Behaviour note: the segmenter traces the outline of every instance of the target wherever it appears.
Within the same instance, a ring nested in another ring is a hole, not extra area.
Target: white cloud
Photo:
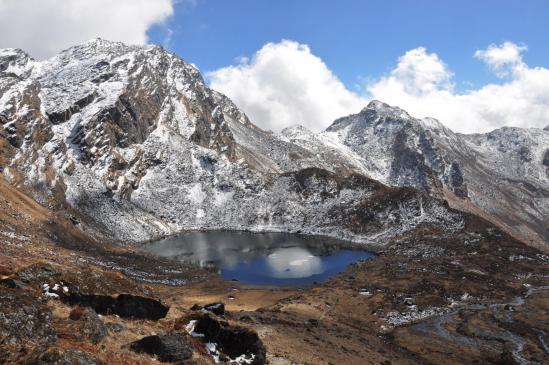
[[[499,46],[491,45],[485,50],[478,50],[474,56],[482,60],[500,77],[509,77],[500,84],[488,84],[477,89],[459,93],[454,92],[449,81],[453,77],[451,73],[435,54],[429,54],[423,47],[408,52],[400,58],[397,67],[388,75],[367,86],[370,96],[396,106],[397,105],[418,117],[433,116],[455,131],[466,133],[485,132],[504,126],[535,127],[544,127],[549,124],[549,69],[539,67],[530,68],[522,60],[522,53],[527,48],[507,42]],[[410,63],[415,63],[410,75],[402,75],[399,70]],[[409,80],[424,80],[418,83]]]
[[[252,121],[261,127],[278,131],[290,125],[302,124],[315,131],[326,128],[336,118],[358,112],[372,98],[403,108],[416,117],[434,117],[455,131],[465,133],[487,132],[504,126],[543,127],[549,125],[549,69],[538,67],[530,67],[523,62],[522,55],[527,47],[509,42],[498,45],[490,45],[487,49],[476,51],[473,56],[486,63],[502,81],[463,92],[456,92],[453,81],[454,75],[447,65],[434,53],[430,53],[423,47],[410,50],[400,57],[392,72],[365,85],[366,94],[360,95],[346,89],[321,59],[314,55],[307,46],[291,41],[267,44],[256,53],[251,60],[242,57],[239,64],[223,68],[208,74],[212,87],[228,95],[249,115]]]
[[[0,48],[21,48],[37,59],[41,59],[49,57],[64,49],[92,38],[100,37],[111,40],[120,41],[132,44],[143,44],[147,42],[146,32],[153,24],[162,24],[173,12],[173,0],[25,0],[0,0]]]
[[[285,40],[279,43],[267,43],[250,59],[242,57],[237,65],[222,68],[207,74],[213,88],[227,95],[260,127],[277,131],[292,125],[301,124],[315,131],[323,130],[336,118],[360,110],[365,104],[365,100],[347,89],[337,78],[320,58],[312,54],[308,46],[292,41]]]
[[[522,52],[527,50],[527,47],[522,45],[517,45],[511,42],[505,42],[500,46],[493,44],[489,46],[486,50],[477,50],[475,53],[475,57],[486,62],[491,69],[495,72],[498,77],[505,77],[511,75],[516,72],[520,71],[526,67],[522,60]]]
[[[439,58],[436,54],[428,54],[425,48],[421,47],[406,52],[404,56],[400,57],[398,65],[391,73],[393,78],[401,81],[407,92],[416,95],[424,95],[439,89],[448,90],[452,88],[451,80],[452,74],[444,63]]]

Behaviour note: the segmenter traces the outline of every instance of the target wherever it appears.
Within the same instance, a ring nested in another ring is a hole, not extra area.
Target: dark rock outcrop
[[[47,115],[50,120],[53,124],[58,124],[63,123],[69,120],[72,116],[74,114],[79,112],[85,107],[94,101],[97,96],[93,93],[88,95],[81,99],[75,102],[75,104],[71,106],[66,110],[56,112],[48,113]]]
[[[22,289],[26,288],[26,285],[20,281],[12,278],[3,278],[5,279],[0,279],[0,285],[8,288],[15,289]]]
[[[117,315],[123,318],[129,318],[155,320],[166,317],[169,307],[154,299],[127,294],[121,294],[115,298],[111,296],[104,295],[82,294],[76,294],[72,293],[61,297],[62,301],[70,305],[78,305],[93,308],[97,313],[105,315]]]
[[[221,329],[222,325],[228,326],[228,323],[223,321],[219,321],[209,315],[204,315],[198,320],[195,326],[194,331],[196,333],[203,334],[206,340],[212,340],[216,338],[219,333]]]
[[[225,313],[225,307],[224,303],[217,302],[219,303],[212,303],[204,306],[204,309],[214,314],[219,315],[224,315]]]
[[[95,344],[99,343],[108,333],[107,327],[94,310],[88,307],[86,308],[76,307],[70,314],[70,318],[78,325],[75,329],[76,335],[80,338],[86,339]]]
[[[224,321],[219,321],[208,314],[206,314],[198,319],[193,332],[204,334],[204,340],[208,342],[213,342],[217,344],[221,352],[233,359],[243,355],[253,358],[251,364],[256,365],[261,365],[266,363],[266,350],[261,340],[255,331],[239,326],[232,326]]]
[[[193,353],[193,348],[192,344],[187,336],[179,333],[170,333],[172,334],[154,335],[145,337],[130,344],[130,348],[137,353],[145,353],[157,356],[158,360],[162,362],[173,362],[179,364],[183,364],[184,361],[190,359]]]
[[[157,320],[165,317],[169,310],[169,306],[164,305],[159,301],[154,299],[137,296],[126,294],[120,294],[117,298],[117,314],[124,318],[139,318]]]

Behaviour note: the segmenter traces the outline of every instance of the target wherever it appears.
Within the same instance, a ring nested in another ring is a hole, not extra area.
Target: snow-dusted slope
[[[240,229],[289,231],[321,234],[381,245],[418,227],[431,227],[451,233],[464,227],[464,215],[448,208],[444,201],[431,198],[412,189],[389,188],[362,175],[362,161],[348,148],[324,138],[322,144],[330,148],[316,151],[309,145],[303,146],[259,129],[226,97],[206,87],[197,69],[157,46],[136,47],[97,39],[71,48],[44,62],[35,62],[20,50],[1,50],[0,55],[0,141],[3,174],[12,183],[25,188],[42,203],[71,212],[82,219],[82,226],[95,232],[129,241],[140,241],[189,229]],[[320,143],[310,136],[311,144]]]
[[[347,159],[355,164],[356,169],[386,184],[394,186],[411,186],[436,196],[443,196],[460,208],[480,214],[526,240],[541,243],[549,243],[549,134],[547,130],[536,129],[502,128],[486,134],[466,135],[454,133],[433,118],[416,119],[397,107],[393,107],[378,101],[373,101],[359,113],[338,119],[325,131],[313,137],[306,136],[302,133],[283,132],[289,140],[313,151],[321,149],[325,151],[338,150],[346,155],[351,154]]]

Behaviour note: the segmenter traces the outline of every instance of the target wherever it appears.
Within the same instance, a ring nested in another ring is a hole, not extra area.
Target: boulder
[[[204,306],[204,309],[214,314],[221,316],[225,314],[225,307],[224,303],[218,302],[216,303],[212,303]]]
[[[205,339],[210,340],[216,339],[221,329],[222,324],[226,324],[215,319],[209,315],[204,315],[197,321],[194,328],[194,332],[202,334],[205,336]]]
[[[245,356],[251,360],[251,364],[256,365],[263,365],[266,361],[266,350],[261,340],[256,332],[244,327],[230,325],[225,321],[219,321],[208,314],[204,314],[200,319],[198,319],[194,328],[194,332],[199,333],[204,335],[204,341],[211,343],[216,343],[218,348],[221,353],[226,355],[232,359],[235,359],[241,356]]]
[[[81,294],[71,293],[68,295],[60,297],[62,301],[70,305],[79,305],[93,308],[98,313],[104,315],[117,315],[123,318],[145,319],[152,320],[157,320],[165,317],[169,309],[169,307],[154,299],[127,294],[121,294],[115,298],[107,295]]]
[[[70,314],[70,319],[76,322],[77,326],[75,329],[75,335],[80,339],[84,338],[95,344],[99,343],[108,333],[107,327],[94,310],[88,307],[85,308],[77,307]]]
[[[0,279],[0,285],[8,288],[15,289],[26,289],[27,287],[25,284],[18,280],[11,278],[2,278],[4,279]]]
[[[216,340],[218,343],[223,353],[234,359],[242,355],[254,355],[254,360],[253,364],[263,364],[265,357],[265,349],[262,342],[258,337],[257,333],[246,328],[237,326],[230,326],[222,328]]]
[[[164,305],[159,301],[154,299],[137,296],[126,294],[120,294],[117,298],[117,303],[116,307],[117,311],[116,314],[124,318],[136,318],[157,320],[166,316],[169,310],[169,306]]]
[[[146,353],[150,355],[155,355],[160,362],[173,362],[181,364],[186,360],[192,358],[193,352],[193,348],[192,344],[187,336],[179,333],[170,333],[172,334],[154,335],[145,337],[130,344],[130,348],[137,353]]]

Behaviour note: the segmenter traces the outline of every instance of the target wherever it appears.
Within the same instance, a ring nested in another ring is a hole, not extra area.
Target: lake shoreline
[[[216,270],[227,280],[235,279],[245,285],[260,286],[307,286],[325,281],[345,269],[348,265],[361,260],[371,259],[375,255],[361,247],[328,237],[320,237],[271,232],[259,233],[232,231],[213,231],[211,232],[189,232],[173,237],[145,244],[140,248],[149,254],[200,267]]]

